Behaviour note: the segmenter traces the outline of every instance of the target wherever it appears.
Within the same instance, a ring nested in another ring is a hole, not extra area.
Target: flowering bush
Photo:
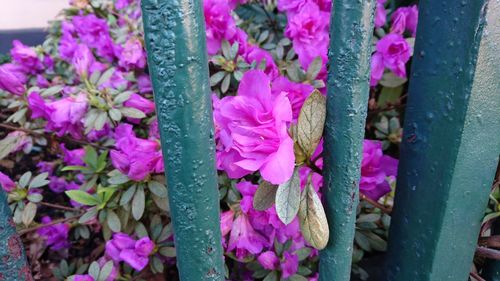
[[[138,0],[93,1],[71,0],[71,7],[63,11],[59,19],[51,23],[46,41],[41,46],[29,47],[15,40],[9,57],[0,67],[0,89],[3,129],[0,144],[0,185],[8,193],[9,203],[25,243],[34,278],[38,280],[145,280],[154,276],[175,276],[175,252],[164,174],[164,167],[150,81],[147,70],[140,10]],[[331,0],[283,0],[257,1],[235,0],[203,0],[216,135],[216,149],[221,205],[221,227],[228,280],[260,279],[317,280],[318,250],[324,247],[330,235],[321,200],[323,156],[321,139],[325,117],[326,71]],[[376,255],[376,251],[384,251],[397,166],[397,151],[401,138],[400,115],[405,99],[407,69],[416,30],[417,10],[415,6],[389,10],[385,0],[378,0],[376,9],[370,97],[360,183],[361,196],[354,247],[354,273],[365,279],[368,274],[356,264],[366,255]]]

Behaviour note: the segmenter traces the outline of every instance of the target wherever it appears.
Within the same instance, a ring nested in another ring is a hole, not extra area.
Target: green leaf
[[[262,181],[259,185],[258,189],[255,193],[253,201],[253,205],[256,210],[262,211],[266,210],[272,206],[275,202],[276,195],[278,187],[266,181]]]
[[[121,112],[124,116],[132,118],[141,119],[146,117],[146,114],[140,110],[135,108],[129,107],[124,107],[120,109]]]
[[[306,100],[303,105],[300,112],[297,125],[297,140],[304,153],[309,157],[313,154],[322,137],[326,116],[326,98],[316,89]]]
[[[408,81],[407,80],[407,79],[396,76],[394,73],[390,72],[386,72],[383,76],[379,83],[383,86],[385,87],[394,88],[401,86]]]
[[[174,247],[161,247],[159,251],[160,254],[166,257],[176,257],[176,252]]]
[[[127,175],[125,175],[120,173],[118,174],[113,176],[108,179],[108,183],[114,185],[120,185],[129,181],[130,180]]]
[[[224,78],[222,82],[221,89],[222,93],[226,93],[229,88],[231,79],[231,75],[229,74],[227,74]]]
[[[88,167],[80,166],[66,166],[62,168],[61,171],[89,171],[89,168]]]
[[[91,207],[93,208],[88,209],[86,213],[81,216],[78,222],[81,224],[84,224],[93,219],[97,216],[98,211],[96,207]]]
[[[157,206],[159,208],[164,211],[170,212],[169,203],[167,199],[168,198],[161,198],[154,194],[152,194],[152,198],[155,203]]]
[[[309,175],[307,184],[301,195],[300,204],[300,208],[298,213],[301,231],[304,238],[311,246],[319,250],[325,248],[329,239],[329,228],[325,213],[322,204],[311,183],[311,175]]]
[[[210,77],[210,86],[212,86],[212,87],[218,84],[223,79],[226,74],[226,72],[224,71],[220,71],[214,74]]]
[[[24,173],[19,180],[18,183],[20,187],[25,188],[28,184],[31,178],[32,174],[29,170],[28,172]]]
[[[98,158],[96,150],[91,146],[85,146],[84,149],[85,149],[84,162],[90,167],[95,170],[97,166],[97,158]]]
[[[108,210],[107,215],[107,223],[110,229],[114,232],[120,232],[121,230],[121,223],[119,218],[116,213],[112,210]]]
[[[161,198],[167,198],[168,195],[167,188],[166,186],[156,181],[151,181],[149,182],[148,183],[148,187],[151,192],[157,196]]]
[[[124,192],[123,193],[120,199],[120,205],[123,206],[129,203],[130,201],[133,197],[136,191],[137,185],[135,184],[131,186]]]
[[[104,265],[100,271],[97,281],[104,281],[108,278],[111,273],[113,269],[113,261],[111,260],[104,264]]]
[[[0,141],[0,160],[4,158],[10,154],[16,147],[21,138],[11,135],[7,135],[5,138]]]
[[[384,87],[382,89],[379,97],[378,98],[377,105],[380,107],[386,107],[388,103],[394,104],[394,103],[398,102],[399,99],[403,91],[403,87],[399,86],[394,88]]]
[[[299,261],[302,261],[309,257],[309,256],[311,253],[311,248],[305,247],[296,251],[295,254],[297,254]]]
[[[50,181],[47,180],[48,172],[45,172],[34,177],[31,181],[29,185],[29,188],[35,188],[43,186],[49,183]]]
[[[128,100],[133,93],[132,91],[127,91],[119,94],[115,97],[114,98],[113,102],[115,103],[113,104],[119,105]]]
[[[111,77],[115,71],[115,68],[112,67],[112,68],[106,70],[101,76],[97,82],[98,87],[99,86],[108,81]]]
[[[306,74],[307,79],[310,81],[314,81],[321,70],[322,64],[322,58],[319,56],[318,55],[309,65]]]
[[[99,156],[97,160],[96,171],[97,172],[101,172],[106,167],[107,161],[106,162],[107,158],[108,152],[107,150],[100,155]]]
[[[284,224],[288,224],[292,222],[296,215],[299,209],[300,201],[300,179],[298,173],[298,169],[296,168],[292,176],[288,181],[284,183],[279,185],[277,190],[276,197],[276,211],[280,219]]]
[[[370,245],[370,241],[369,241],[367,236],[361,232],[357,231],[355,234],[355,241],[359,247],[365,251],[370,252],[372,251],[372,249]]]
[[[370,214],[364,214],[360,215],[356,222],[358,223],[369,222],[377,222],[381,218],[380,214],[377,214],[374,213]]]
[[[98,131],[102,129],[106,123],[108,119],[108,116],[106,112],[100,112],[97,117],[94,123],[94,129]]]
[[[97,262],[95,262],[95,261],[91,263],[88,271],[89,275],[90,275],[95,279],[93,280],[97,280],[99,276],[100,271],[100,267]]]
[[[115,108],[111,108],[108,112],[109,115],[112,120],[116,121],[120,121],[122,118],[122,114],[119,110]]]
[[[41,201],[42,201],[43,197],[43,195],[39,193],[32,193],[28,195],[27,198],[30,202],[37,203]]]
[[[73,200],[81,204],[88,206],[94,206],[99,204],[100,202],[93,196],[81,190],[67,190],[69,191],[65,191],[66,195],[72,199]]]
[[[303,276],[298,274],[295,274],[291,276],[288,279],[288,281],[305,281],[309,280],[307,278]]]
[[[132,214],[135,220],[140,220],[140,219],[143,215],[145,208],[145,198],[144,189],[142,185],[140,185],[137,190],[133,198],[132,203]]]
[[[25,207],[22,214],[22,221],[25,226],[29,226],[33,220],[36,214],[37,210],[37,205],[31,202],[29,202]]]
[[[153,269],[155,273],[162,273],[164,270],[164,266],[162,262],[157,256],[153,256],[151,260],[152,269]]]
[[[279,280],[278,273],[277,271],[273,271],[266,275],[266,277],[262,280],[265,281],[277,281]]]

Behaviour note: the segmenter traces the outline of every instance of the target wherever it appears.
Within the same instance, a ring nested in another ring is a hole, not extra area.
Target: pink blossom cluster
[[[406,65],[412,54],[412,47],[403,36],[404,32],[409,32],[412,37],[415,37],[418,17],[418,10],[416,5],[409,7],[402,7],[397,9],[391,16],[391,24],[390,33],[381,38],[376,44],[376,52],[372,55],[371,68],[371,75],[370,86],[376,86],[383,76],[385,69],[388,69],[397,76],[405,79],[407,75],[406,69]],[[377,5],[375,21],[375,25],[378,27],[385,25],[387,16],[384,6],[385,0],[378,0]]]

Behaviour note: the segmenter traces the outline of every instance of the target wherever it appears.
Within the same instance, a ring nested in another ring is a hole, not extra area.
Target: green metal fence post
[[[33,280],[30,269],[27,262],[24,251],[23,244],[16,231],[16,227],[12,219],[12,215],[7,200],[5,192],[0,187],[0,280],[15,280],[24,281]]]
[[[498,1],[465,1],[428,0],[419,2],[419,21],[410,84],[395,203],[390,234],[385,280],[407,280],[411,281],[430,280],[442,281],[449,280],[466,280],[471,267],[481,221],[488,198],[500,150],[500,113],[500,64],[498,58],[500,51],[500,29],[498,21],[500,17],[500,6]]]
[[[324,176],[325,182],[323,190],[326,203],[325,208],[330,227],[331,236],[327,246],[320,254],[320,280],[331,280],[342,281],[350,279],[356,212],[357,205],[359,200],[359,182],[363,140],[369,90],[370,57],[372,48],[371,41],[373,29],[373,21],[374,1],[370,0],[337,0],[333,2],[331,19],[328,84],[326,128],[324,135],[325,162],[324,169]]]
[[[150,74],[152,79],[162,144],[169,195],[169,199],[174,229],[178,268],[181,280],[224,280],[224,271],[219,216],[219,203],[215,162],[215,149],[208,71],[208,64],[205,39],[205,30],[202,9],[202,0],[142,0],[142,6],[146,44]]]

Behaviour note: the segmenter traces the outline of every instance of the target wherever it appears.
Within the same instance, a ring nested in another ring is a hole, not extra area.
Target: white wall
[[[47,22],[55,17],[64,7],[68,6],[69,0],[0,0],[0,30],[35,28],[42,28],[47,26]]]

